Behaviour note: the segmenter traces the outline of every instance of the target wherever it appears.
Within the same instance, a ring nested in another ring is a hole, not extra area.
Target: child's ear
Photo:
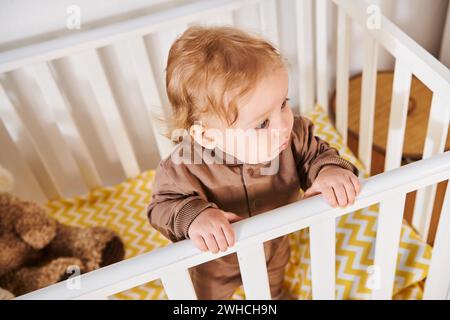
[[[208,149],[214,149],[216,146],[216,140],[214,135],[209,135],[208,132],[202,125],[198,124],[195,124],[191,126],[190,130],[190,134],[194,139],[197,143]]]

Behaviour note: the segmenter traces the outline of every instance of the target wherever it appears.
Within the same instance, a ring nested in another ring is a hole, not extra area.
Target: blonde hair
[[[167,137],[171,138],[171,133],[177,129],[188,129],[204,115],[213,115],[231,125],[235,122],[238,116],[238,110],[237,101],[253,89],[259,80],[275,68],[285,66],[284,59],[276,48],[266,40],[233,27],[226,26],[218,27],[205,27],[197,25],[188,28],[182,35],[177,38],[170,48],[166,70],[166,90],[173,112],[168,123]],[[229,97],[234,92],[234,96]]]

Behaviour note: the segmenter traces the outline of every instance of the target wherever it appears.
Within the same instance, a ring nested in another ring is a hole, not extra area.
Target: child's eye
[[[254,129],[263,129],[267,128],[267,127],[269,124],[269,120],[267,119],[265,120]]]
[[[281,109],[284,109],[287,104],[287,101],[291,100],[288,98],[286,98],[281,107]]]

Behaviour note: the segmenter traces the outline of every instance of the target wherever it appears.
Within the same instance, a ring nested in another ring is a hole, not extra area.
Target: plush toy
[[[11,173],[4,168],[0,165],[0,193],[3,192],[8,192],[12,190],[14,185],[13,177],[12,177]],[[0,287],[0,300],[5,300],[14,298],[14,296],[11,292]],[[0,252],[0,259],[1,257],[1,250]],[[1,228],[0,231],[1,233]]]
[[[13,299],[14,297],[14,295],[10,292],[7,290],[0,288],[0,300],[6,300]]]
[[[124,256],[124,246],[117,234],[106,228],[101,227],[83,228],[64,225],[47,215],[43,207],[35,203],[22,200],[6,192],[0,192],[0,299],[11,297],[5,289],[17,296],[30,292],[68,278],[76,267],[82,273],[91,271],[100,267],[122,260]]]

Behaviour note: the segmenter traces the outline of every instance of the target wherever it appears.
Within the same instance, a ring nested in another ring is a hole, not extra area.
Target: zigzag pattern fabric
[[[102,226],[110,228],[120,234],[126,246],[126,259],[167,245],[171,242],[149,225],[146,215],[146,209],[151,197],[154,171],[148,171],[115,186],[96,189],[84,196],[50,201],[46,205],[50,214],[64,224],[80,226]],[[377,204],[340,217],[336,219],[336,299],[369,299],[371,291],[371,267],[374,261],[374,248],[378,209]],[[400,250],[398,254],[393,299],[422,299],[423,281],[426,277],[431,257],[431,247],[424,243],[411,227],[404,221],[401,232]],[[290,234],[291,254],[290,260],[286,268],[285,286],[297,299],[311,299],[311,277],[309,247],[309,233],[307,228]],[[338,149],[342,157],[354,163],[361,171],[364,177],[368,176],[364,167],[346,146],[321,107],[317,106],[312,112],[306,115],[315,123],[315,134],[330,143],[330,145]],[[112,299],[167,299],[166,295],[160,281],[157,280],[114,295]],[[245,295],[241,285],[231,299],[244,299]]]

